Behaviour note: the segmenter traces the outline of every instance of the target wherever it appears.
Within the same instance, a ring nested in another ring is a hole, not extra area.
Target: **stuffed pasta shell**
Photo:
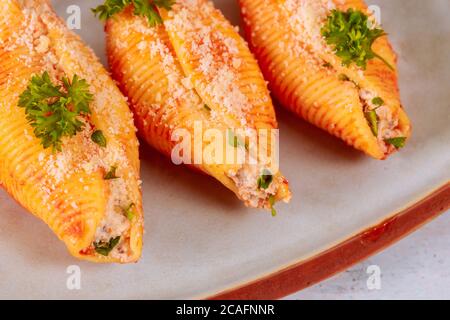
[[[115,13],[106,23],[108,57],[113,76],[129,100],[140,135],[152,146],[176,162],[177,155],[183,154],[183,163],[195,168],[215,178],[232,191],[249,207],[272,209],[276,201],[289,201],[290,193],[287,181],[280,172],[275,158],[270,156],[278,149],[276,134],[277,123],[270,96],[261,72],[245,41],[241,38],[237,31],[213,5],[211,1],[202,0],[152,1],[152,13],[146,16],[141,14],[143,10],[135,5],[125,6],[120,13]],[[191,149],[176,153],[178,148],[177,134],[184,132],[188,134],[183,139]],[[98,14],[108,17],[106,6],[94,9]],[[243,157],[246,161],[228,161],[230,156],[235,160],[234,153]],[[197,149],[204,152],[200,155],[196,153]]]
[[[397,82],[396,56],[385,33],[377,23],[362,0],[239,0],[247,37],[253,52],[256,56],[273,93],[280,103],[304,119],[338,137],[350,145],[377,159],[384,159],[393,152],[402,147],[410,136],[411,128],[410,122],[401,104]]]
[[[132,116],[125,99],[93,53],[82,42],[56,15],[47,0],[5,0],[0,2],[0,114],[0,181],[2,186],[21,205],[47,224],[75,257],[96,262],[112,262],[125,263],[137,261],[141,254],[143,226],[142,205],[139,181],[139,168],[138,145]]]

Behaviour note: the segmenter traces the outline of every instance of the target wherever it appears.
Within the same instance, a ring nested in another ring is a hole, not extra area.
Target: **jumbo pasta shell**
[[[137,261],[141,254],[143,228],[142,205],[139,178],[138,142],[135,133],[132,116],[125,99],[91,50],[59,20],[47,1],[42,0],[26,1],[7,0],[0,2],[0,97],[0,180],[3,188],[26,209],[45,222],[66,245],[70,253],[77,258],[98,262],[117,262],[124,263]],[[55,82],[66,76],[71,79],[73,75],[86,80],[94,97],[90,106],[91,114],[81,132],[63,140],[61,151],[54,151],[50,148],[44,148],[27,119],[24,109],[18,107],[19,96],[28,87],[31,77],[47,72]],[[108,255],[98,253],[95,245],[117,236],[121,237]],[[106,138],[107,144],[104,149],[90,139],[94,129],[101,130]],[[106,180],[105,175],[112,166],[116,166],[118,179]],[[133,219],[124,218],[122,210],[133,203]]]
[[[370,60],[365,71],[354,65],[344,66],[322,36],[321,30],[331,9],[335,9],[345,11],[350,8],[369,14],[363,1],[287,0],[239,0],[246,33],[251,48],[257,59],[274,95],[282,105],[304,119],[338,137],[350,145],[377,159],[384,159],[396,149],[387,143],[387,139],[395,137],[409,138],[411,130],[409,119],[401,106],[397,81],[396,56],[391,47],[386,36],[376,39],[372,49],[385,59],[395,70],[390,69],[385,63],[378,59]],[[378,117],[377,130],[372,129],[365,116],[366,108],[371,108],[371,101],[377,97],[382,98],[384,105],[376,112]]]
[[[148,143],[167,156],[171,156],[176,145],[172,138],[176,130],[185,130],[191,134],[193,146],[205,131],[196,132],[195,126],[200,124],[202,128],[219,130],[225,136],[228,129],[268,129],[277,129],[275,114],[267,87],[257,63],[244,40],[209,0],[191,1],[177,1],[171,11],[159,10],[164,23],[155,27],[149,26],[146,18],[134,15],[132,6],[110,19],[106,24],[108,57],[113,76],[130,102],[140,134]],[[291,197],[287,181],[271,161],[263,162],[259,157],[256,164],[199,161],[190,165],[216,178],[250,207],[271,208],[274,200],[287,200]],[[262,170],[267,168],[271,170],[272,183],[265,189],[257,186]],[[275,139],[269,139],[266,150],[268,154],[277,147]],[[202,141],[200,146],[204,151],[212,143]],[[242,143],[238,148],[246,154]]]

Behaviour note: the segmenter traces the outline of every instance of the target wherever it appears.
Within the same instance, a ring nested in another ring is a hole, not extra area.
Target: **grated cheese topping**
[[[204,80],[207,84],[203,89],[215,104],[223,106],[224,112],[236,117],[242,126],[247,125],[246,113],[251,107],[251,103],[238,85],[240,68],[243,62],[240,57],[238,44],[236,40],[226,35],[224,30],[231,27],[228,22],[219,15],[211,2],[203,0],[186,0],[178,2],[168,14],[169,18],[164,21],[164,25],[169,33],[173,33],[175,37],[182,40],[180,56],[189,56],[195,72],[198,76],[194,77],[198,83],[194,83],[194,87],[201,88]],[[223,110],[216,110],[217,113]]]

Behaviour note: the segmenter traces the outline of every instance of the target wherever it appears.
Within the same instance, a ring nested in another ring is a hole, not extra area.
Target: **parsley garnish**
[[[104,177],[104,180],[112,180],[120,178],[116,176],[116,174],[117,166],[112,166],[109,172],[106,173]]]
[[[247,142],[243,142],[241,138],[238,137],[232,130],[228,130],[228,143],[232,146],[236,148],[239,147],[244,147],[247,151],[249,148],[249,146]]]
[[[120,236],[116,236],[118,237],[112,238],[108,241],[110,242],[105,242],[101,241],[99,242],[94,242],[95,251],[99,254],[104,256],[108,256],[109,254],[119,242],[121,237]]]
[[[96,130],[91,136],[92,141],[99,145],[100,146],[104,148],[107,146],[107,141],[102,131],[100,130]]]
[[[375,58],[382,60],[391,70],[395,70],[384,58],[372,51],[372,46],[376,39],[386,35],[383,29],[379,28],[370,28],[368,16],[361,12],[350,8],[345,12],[337,10],[332,10],[325,25],[321,31],[328,44],[334,47],[335,54],[342,59],[343,65],[348,66],[353,62],[361,68],[366,69],[368,60]]]
[[[376,97],[372,99],[372,102],[375,106],[380,107],[384,105],[384,100],[380,97]]]
[[[269,187],[273,180],[273,175],[268,170],[264,170],[264,171],[260,177],[258,178],[257,183],[259,189],[266,189]]]
[[[389,144],[394,146],[395,148],[399,149],[405,147],[406,137],[397,137],[395,138],[386,139],[385,142]]]
[[[350,79],[347,75],[343,74],[339,74],[338,77],[339,80],[342,81],[350,81]]]
[[[44,148],[52,147],[54,151],[61,151],[62,138],[74,136],[83,129],[84,123],[78,118],[82,115],[86,115],[91,113],[89,105],[93,99],[93,95],[89,91],[89,87],[87,83],[84,79],[80,79],[75,74],[70,82],[65,76],[62,80],[62,86],[53,84],[48,73],[44,72],[41,76],[33,76],[26,90],[20,95],[18,105],[20,107],[25,108],[26,118],[34,129],[35,136],[40,139]]]
[[[134,15],[147,17],[149,25],[153,27],[162,23],[162,19],[158,11],[157,7],[166,9],[167,10],[171,10],[172,6],[174,5],[176,0],[105,0],[104,4],[100,5],[95,8],[91,9],[94,14],[99,17],[100,20],[104,21],[118,13],[122,11],[129,5],[134,5]]]
[[[133,210],[132,210],[135,206],[135,204],[133,203],[131,204],[126,208],[124,212],[125,212],[125,216],[131,221],[134,218],[135,214]]]
[[[367,112],[365,112],[365,116],[371,128],[372,132],[375,135],[373,136],[378,136],[378,117],[375,110],[371,110]]]
[[[275,196],[273,195],[272,194],[269,198],[269,203],[271,207],[271,213],[274,218],[277,214],[277,212],[275,208],[274,209],[275,200]]]

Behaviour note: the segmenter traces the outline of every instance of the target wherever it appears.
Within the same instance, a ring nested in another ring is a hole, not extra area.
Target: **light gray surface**
[[[437,219],[395,245],[365,261],[334,277],[312,287],[287,297],[286,299],[397,299],[450,299],[450,211]],[[379,266],[381,273],[381,288],[369,290],[367,282],[372,273],[367,273],[369,266]]]
[[[280,205],[275,219],[266,213],[243,208],[234,196],[213,180],[180,167],[175,167],[148,147],[142,147],[142,175],[146,224],[145,247],[142,260],[138,264],[125,266],[92,264],[74,260],[46,226],[20,208],[0,191],[0,274],[9,276],[0,278],[0,298],[172,298],[201,297],[261,276],[317,253],[384,219],[430,192],[450,179],[450,162],[449,91],[450,69],[445,52],[450,52],[450,2],[446,0],[420,1],[380,0],[384,24],[400,54],[401,85],[403,100],[414,125],[414,135],[406,149],[384,162],[375,161],[348,147],[336,139],[282,111],[278,111],[281,129],[281,161],[283,171],[290,181],[294,197],[290,205]],[[57,0],[58,8],[64,18],[66,5],[79,3],[83,9],[82,36],[104,60],[104,36],[101,25],[90,14],[87,8],[100,1],[78,0]],[[82,270],[82,290],[69,291],[66,287],[66,267],[76,264]],[[238,21],[234,0],[216,1],[234,22]]]

